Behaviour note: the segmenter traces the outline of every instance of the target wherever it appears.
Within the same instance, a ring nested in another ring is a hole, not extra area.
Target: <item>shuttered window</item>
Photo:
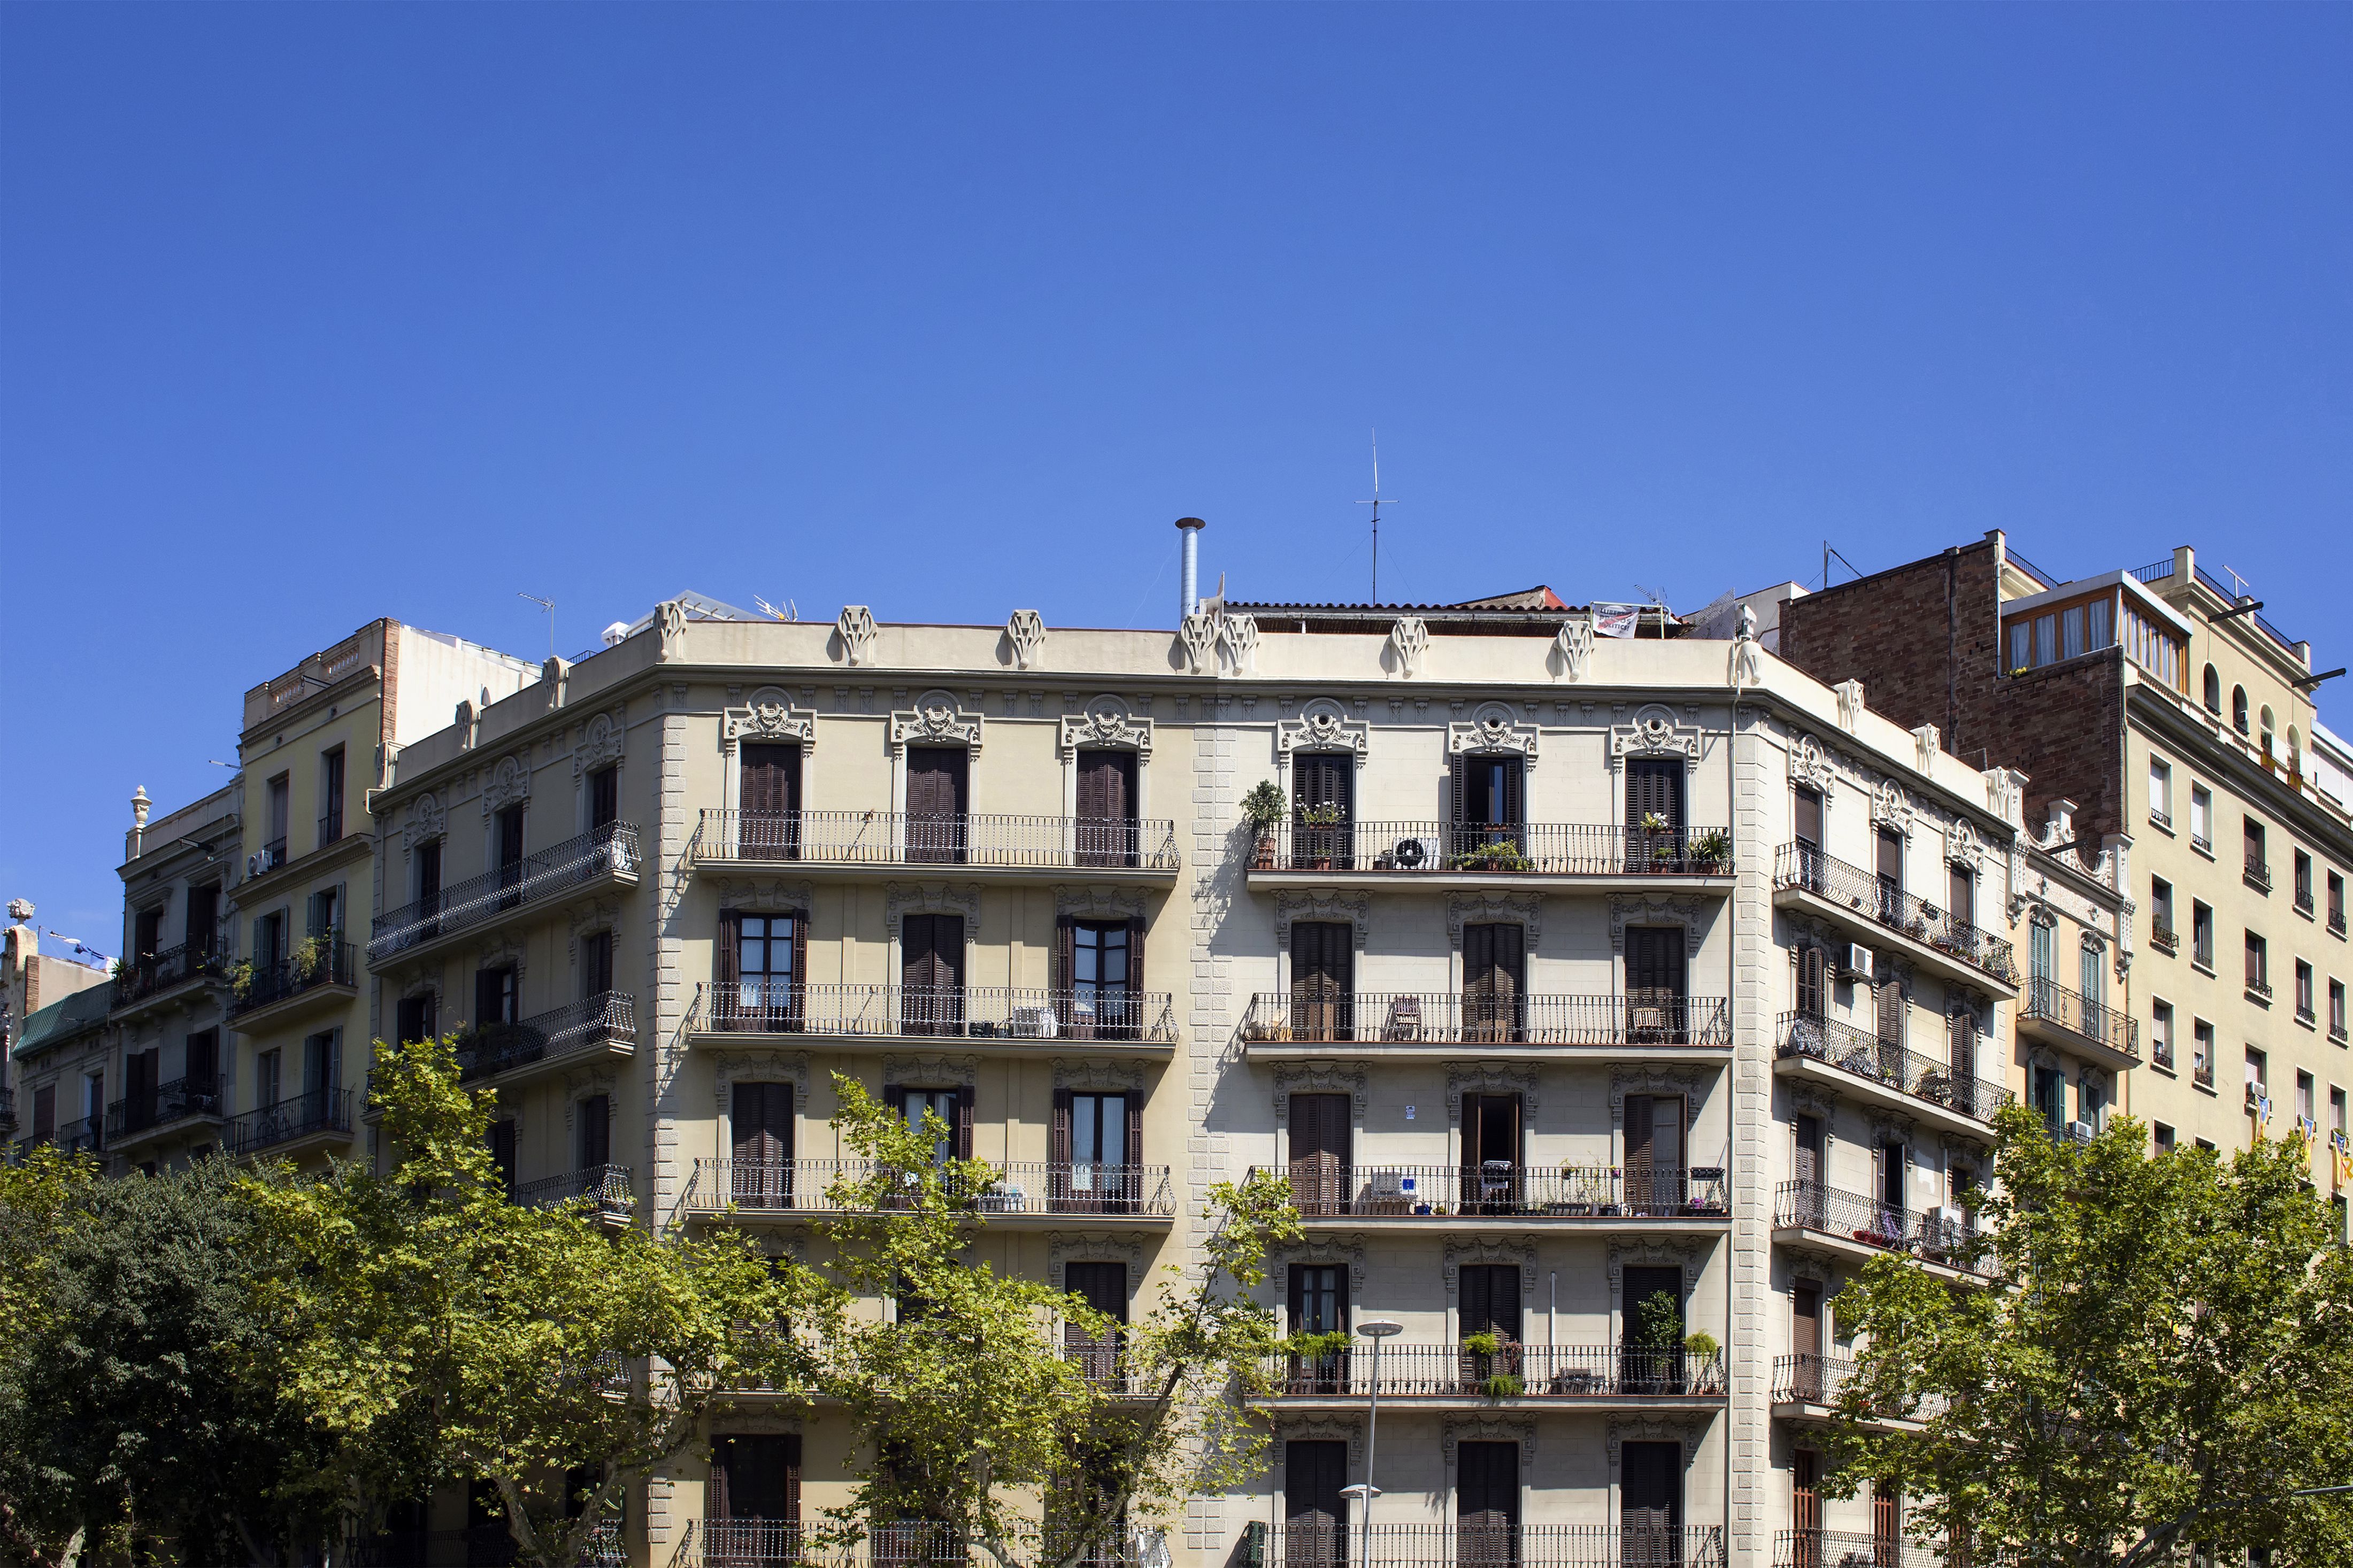
[[[1516,1342],[1522,1339],[1522,1276],[1518,1265],[1462,1265],[1458,1269],[1460,1328],[1464,1336],[1493,1331],[1502,1341]]]
[[[1128,751],[1081,750],[1075,758],[1076,855],[1080,865],[1122,867],[1136,864],[1136,753]]]
[[[1515,836],[1525,823],[1525,758],[1519,755],[1456,754],[1450,759],[1449,815],[1453,825],[1469,829],[1488,828],[1512,830],[1493,836],[1499,838]]]
[[[1473,1043],[1512,1042],[1525,1038],[1525,927],[1516,923],[1482,923],[1463,927],[1464,995],[1463,1004],[1465,1038]]]
[[[733,1198],[745,1208],[787,1206],[791,1191],[790,1175],[794,1144],[793,1086],[776,1082],[735,1083],[731,1089],[731,1152],[733,1158]]]
[[[733,1522],[750,1521],[797,1524],[800,1517],[801,1436],[796,1434],[723,1435],[712,1439],[712,1497],[705,1512],[709,1518]],[[791,1560],[797,1553],[779,1542],[768,1542],[769,1551],[759,1551],[760,1537],[712,1543],[712,1556]]]
[[[966,858],[966,830],[968,753],[964,748],[910,748],[907,753],[906,822],[908,859],[920,862],[960,863]]]
[[[582,938],[580,945],[582,989],[585,997],[593,997],[613,989],[612,933],[609,930],[590,933]]]
[[[1463,1167],[1461,1174],[1464,1213],[1514,1214],[1521,1211],[1523,1115],[1520,1096],[1511,1095],[1465,1095],[1461,1101]]]
[[[585,1097],[575,1107],[575,1126],[577,1130],[576,1169],[585,1172],[592,1172],[610,1162],[610,1098],[605,1094]]]
[[[1284,1477],[1285,1568],[1324,1568],[1347,1561],[1346,1526],[1347,1445],[1345,1441],[1298,1440],[1286,1443]]]
[[[1520,1521],[1519,1445],[1514,1442],[1461,1442],[1457,1445],[1457,1507],[1460,1560],[1466,1567],[1501,1568],[1518,1562],[1518,1529]]]
[[[517,1180],[517,1124],[512,1118],[492,1122],[489,1132],[490,1147],[492,1162],[510,1197],[515,1193]]]
[[[1127,1264],[1116,1261],[1073,1261],[1065,1264],[1065,1291],[1082,1300],[1088,1306],[1124,1325],[1128,1320]],[[1112,1379],[1117,1373],[1117,1358],[1124,1337],[1116,1328],[1100,1335],[1089,1333],[1082,1324],[1067,1321],[1064,1326],[1065,1354],[1079,1365],[1082,1374],[1098,1381]]]
[[[1629,1037],[1638,1041],[1665,1041],[1680,1038],[1684,1026],[1687,951],[1685,934],[1681,927],[1627,927],[1625,938]]]
[[[1819,1018],[1825,1014],[1829,998],[1828,977],[1828,949],[1810,942],[1797,950],[1796,1003],[1799,1012]]]
[[[1630,1442],[1621,1445],[1621,1526],[1624,1535],[1625,1560],[1630,1563],[1677,1563],[1684,1561],[1680,1547],[1683,1496],[1683,1447],[1679,1442]]]
[[[1339,1212],[1346,1197],[1346,1173],[1351,1157],[1351,1101],[1346,1094],[1293,1094],[1288,1102],[1291,1182],[1294,1205],[1303,1213],[1326,1214]]]
[[[1340,1042],[1352,1038],[1354,926],[1348,922],[1294,922],[1291,929],[1293,1026],[1294,1039]]]
[[[964,1012],[965,923],[959,915],[910,912],[902,918],[902,1032],[912,1035],[961,1034]]]
[[[801,802],[801,750],[797,743],[745,743],[740,747],[739,812],[739,853],[745,858],[797,858],[799,853],[799,816]]]
[[[592,831],[616,823],[618,818],[618,770],[616,764],[589,772],[586,777],[589,827]]]
[[[1625,1102],[1625,1157],[1622,1173],[1630,1211],[1645,1215],[1672,1214],[1680,1208],[1683,1194],[1683,1172],[1685,1101],[1682,1096],[1627,1096]]]

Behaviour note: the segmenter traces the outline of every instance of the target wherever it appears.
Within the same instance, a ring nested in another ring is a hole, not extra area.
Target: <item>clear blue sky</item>
[[[540,658],[547,633],[518,589],[555,597],[565,652],[680,588],[897,618],[1169,626],[1177,515],[1208,517],[1203,564],[1245,596],[1362,597],[1368,430],[1380,428],[1384,487],[1405,500],[1384,535],[1383,596],[1439,600],[1548,581],[1574,601],[1660,588],[1676,606],[1817,570],[1824,536],[1865,571],[2006,528],[2029,557],[2063,574],[2143,563],[2184,542],[2251,576],[2271,619],[2346,663],[2353,403],[2353,7],[1004,7],[142,6],[0,6],[0,893],[111,949],[120,925],[115,865],[134,784],[172,808],[220,782],[244,689],[382,614]]]

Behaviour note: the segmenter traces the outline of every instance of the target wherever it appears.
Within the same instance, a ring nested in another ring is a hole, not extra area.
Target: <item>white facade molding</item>
[[[1369,893],[1320,889],[1283,890],[1277,894],[1276,935],[1280,949],[1289,952],[1291,929],[1294,921],[1352,923],[1354,930],[1353,946],[1357,952],[1365,951],[1369,920]]]
[[[1010,616],[1004,633],[1016,670],[1026,672],[1035,668],[1042,652],[1047,634],[1040,614],[1036,609],[1017,609]]]
[[[1465,924],[1517,923],[1525,927],[1525,949],[1532,953],[1540,944],[1545,896],[1538,893],[1519,894],[1493,890],[1447,894],[1447,921],[1451,948],[1458,953],[1461,949]]]
[[[1609,733],[1609,756],[1614,766],[1631,757],[1679,757],[1685,763],[1687,773],[1697,770],[1702,750],[1701,733],[1695,725],[1680,724],[1672,709],[1663,703],[1651,703],[1637,708],[1630,722],[1613,725]]]
[[[531,795],[532,771],[526,752],[500,758],[492,769],[481,795],[482,817],[486,823],[498,812],[512,805],[528,803]]]
[[[1613,954],[1622,957],[1625,950],[1625,929],[1630,925],[1681,926],[1685,933],[1687,958],[1697,956],[1703,945],[1711,906],[1708,900],[1659,894],[1613,894],[1609,896],[1610,945]]]
[[[1461,1125],[1461,1103],[1464,1094],[1517,1094],[1521,1099],[1523,1118],[1532,1121],[1540,1105],[1538,1069],[1533,1065],[1489,1062],[1450,1062],[1447,1072],[1446,1104],[1450,1128]]]
[[[1537,724],[1520,722],[1512,707],[1499,700],[1479,704],[1467,722],[1456,721],[1449,723],[1447,750],[1450,755],[1514,753],[1523,756],[1532,769],[1539,752],[1540,732]]]
[[[617,708],[614,711],[596,713],[578,729],[574,748],[574,775],[576,781],[588,772],[622,762],[625,753],[626,722],[624,711]]]
[[[842,662],[851,668],[870,666],[872,662],[874,646],[877,639],[877,626],[869,607],[860,604],[843,607],[836,623],[835,635]]]
[[[1277,753],[1286,757],[1296,752],[1349,752],[1361,759],[1367,753],[1369,726],[1365,721],[1349,719],[1343,705],[1335,699],[1325,697],[1310,700],[1302,709],[1297,720],[1279,720],[1276,725]]]
[[[798,742],[806,753],[813,749],[816,736],[816,716],[813,710],[794,709],[788,693],[777,686],[764,686],[753,691],[745,704],[723,710],[720,735],[723,749],[733,752],[742,740],[761,742]]]
[[[1389,633],[1386,651],[1393,660],[1398,673],[1404,679],[1415,679],[1420,672],[1421,663],[1427,654],[1430,639],[1425,621],[1419,616],[1403,616],[1395,622]]]
[[[916,697],[913,710],[894,710],[889,719],[889,743],[893,757],[902,757],[908,745],[936,746],[965,745],[976,755],[981,751],[985,719],[978,710],[967,712],[954,693],[943,689],[932,689]]]
[[[1308,1062],[1278,1066],[1275,1071],[1273,1109],[1276,1126],[1288,1128],[1289,1098],[1295,1093],[1345,1093],[1351,1098],[1353,1124],[1361,1128],[1367,1102],[1364,1065],[1332,1062]]]
[[[1151,757],[1154,737],[1154,720],[1136,717],[1125,699],[1108,692],[1091,699],[1081,714],[1062,716],[1059,724],[1058,751],[1067,759],[1082,748],[1134,750],[1141,762]]]

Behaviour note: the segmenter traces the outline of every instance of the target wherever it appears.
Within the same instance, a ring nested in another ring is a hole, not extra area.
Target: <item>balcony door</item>
[[[1050,1134],[1050,1196],[1056,1212],[1132,1213],[1139,1194],[1137,1147],[1141,1131],[1141,1094],[1127,1092],[1106,1093],[1057,1089]]]
[[[758,1082],[733,1084],[731,1111],[732,1198],[737,1205],[747,1208],[790,1207],[793,1187],[791,1179],[795,1128],[792,1085],[782,1083]]]
[[[1514,1094],[1466,1094],[1461,1098],[1462,1137],[1462,1209],[1465,1214],[1496,1215],[1518,1212],[1523,1195],[1522,1157],[1524,1121],[1521,1096]]]
[[[1352,868],[1354,836],[1353,790],[1356,761],[1352,753],[1310,753],[1293,755],[1294,850],[1290,868]],[[1311,816],[1336,816],[1332,823],[1312,823]]]
[[[738,853],[745,859],[797,858],[800,853],[801,754],[798,743],[744,743],[740,749]]]
[[[910,1036],[958,1035],[963,1031],[964,1009],[965,921],[960,915],[909,912],[902,920],[902,1032]]]
[[[1803,1223],[1822,1228],[1820,1191],[1826,1170],[1823,1121],[1819,1115],[1800,1112],[1795,1119],[1793,1161],[1793,1172],[1798,1190],[1797,1194]]]
[[[1683,1038],[1687,979],[1685,933],[1682,927],[1628,926],[1625,934],[1625,952],[1629,1039],[1638,1042],[1667,1043]]]
[[[153,1125],[157,1116],[158,1068],[160,1061],[160,1047],[139,1052],[126,1052],[124,1058],[124,1121],[126,1128],[134,1129]]]
[[[1622,1167],[1628,1212],[1639,1215],[1670,1215],[1681,1208],[1685,1179],[1685,1099],[1675,1095],[1627,1095],[1625,1101],[1625,1155]]]
[[[1504,1565],[1518,1562],[1520,1510],[1519,1446],[1516,1442],[1464,1442],[1457,1445],[1457,1510],[1458,1562],[1462,1564]]]
[[[1281,1568],[1335,1568],[1346,1562],[1347,1504],[1342,1489],[1347,1485],[1347,1442],[1328,1440],[1293,1440],[1285,1444],[1284,1515],[1286,1538]]]
[[[1525,825],[1524,778],[1525,759],[1520,755],[1457,755],[1450,759],[1450,855],[1472,855],[1493,845],[1512,844],[1524,855],[1528,852]]]
[[[1824,1399],[1820,1360],[1823,1343],[1821,1286],[1818,1283],[1802,1279],[1793,1286],[1791,1342],[1794,1360],[1792,1388],[1797,1399],[1818,1404]]]
[[[1628,870],[1674,872],[1683,868],[1683,847],[1684,837],[1686,763],[1681,758],[1627,760],[1626,825]]]
[[[1461,1351],[1458,1376],[1462,1384],[1476,1393],[1496,1375],[1526,1376],[1523,1352],[1522,1277],[1518,1265],[1461,1265],[1458,1271],[1458,1322],[1461,1338],[1492,1334],[1498,1343],[1493,1352]]]
[[[1082,750],[1076,754],[1076,859],[1081,866],[1132,867],[1136,864],[1137,841],[1136,815],[1137,792],[1136,755],[1133,751]]]
[[[1516,923],[1467,924],[1463,929],[1464,990],[1462,998],[1464,1039],[1472,1044],[1515,1042],[1525,1038],[1525,927]]]
[[[931,1156],[934,1164],[944,1163],[949,1159],[967,1160],[973,1157],[973,1091],[967,1088],[932,1088],[890,1085],[885,1088],[885,1102],[902,1116],[908,1128],[920,1132],[924,1127],[926,1115],[934,1116],[949,1129],[949,1137],[934,1141]]]
[[[1139,917],[1123,921],[1103,921],[1066,920],[1058,926],[1054,1005],[1060,1028],[1074,1038],[1134,1039],[1142,1025],[1138,993],[1142,967],[1144,922]]]
[[[1796,1538],[1791,1568],[1820,1568],[1822,1555],[1820,1536],[1821,1526],[1821,1454],[1815,1449],[1799,1447],[1792,1454],[1792,1524]]]
[[[1124,1325],[1128,1319],[1127,1264],[1122,1261],[1073,1261],[1065,1264],[1065,1289],[1068,1294],[1081,1298],[1089,1307],[1113,1320],[1115,1325]],[[1100,1335],[1092,1334],[1079,1322],[1064,1323],[1065,1356],[1079,1363],[1083,1375],[1096,1383],[1107,1383],[1117,1375],[1117,1359],[1124,1337],[1117,1326]]]
[[[1346,1094],[1292,1094],[1288,1102],[1290,1178],[1294,1205],[1303,1214],[1328,1215],[1345,1212],[1351,1155],[1351,1097]]]
[[[522,896],[524,819],[524,806],[519,804],[501,809],[494,820],[495,840],[495,859],[501,908],[511,907],[520,902]]]
[[[796,1434],[720,1435],[712,1442],[710,1491],[706,1510],[706,1559],[733,1568],[762,1568],[799,1560],[801,1436]]]
[[[216,883],[189,887],[186,895],[185,939],[193,955],[212,956],[217,943],[221,887]]]
[[[1302,922],[1291,927],[1292,994],[1292,1027],[1294,1039],[1305,1041],[1344,1041],[1352,1039],[1354,925],[1347,922]]]
[[[1680,1442],[1626,1442],[1621,1446],[1620,1518],[1624,1568],[1682,1568],[1684,1561],[1681,1547],[1683,1455]]]
[[[959,748],[909,748],[906,762],[906,854],[910,862],[962,863],[967,856],[968,751]]]
[[[1346,1332],[1349,1325],[1348,1301],[1343,1269],[1339,1265],[1293,1263],[1289,1267],[1288,1312],[1290,1331],[1294,1334],[1321,1335]],[[1288,1373],[1290,1393],[1336,1394],[1342,1392],[1350,1352],[1343,1350],[1314,1357],[1293,1356]]]

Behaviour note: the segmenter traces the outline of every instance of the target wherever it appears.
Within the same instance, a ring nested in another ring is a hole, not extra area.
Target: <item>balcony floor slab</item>
[[[2019,985],[1879,920],[1873,912],[1801,884],[1779,887],[1773,893],[1774,907],[1813,915],[1828,921],[1866,947],[1892,949],[1921,969],[1946,982],[1969,986],[2004,1002],[2015,999],[2021,992]]]
[[[1988,1123],[1961,1113],[1942,1103],[1913,1095],[1865,1076],[1846,1071],[1811,1056],[1797,1054],[1779,1057],[1773,1067],[1776,1077],[1813,1082],[1844,1098],[1864,1101],[1899,1113],[1921,1124],[1983,1142],[1990,1142],[1993,1135]]]
[[[1778,1226],[1771,1233],[1772,1243],[1780,1246],[1831,1254],[1860,1265],[1875,1258],[1887,1257],[1908,1258],[1935,1277],[1957,1284],[1983,1287],[1990,1283],[1987,1277],[1928,1259],[1903,1250],[1881,1247],[1840,1233],[1797,1226]]]

